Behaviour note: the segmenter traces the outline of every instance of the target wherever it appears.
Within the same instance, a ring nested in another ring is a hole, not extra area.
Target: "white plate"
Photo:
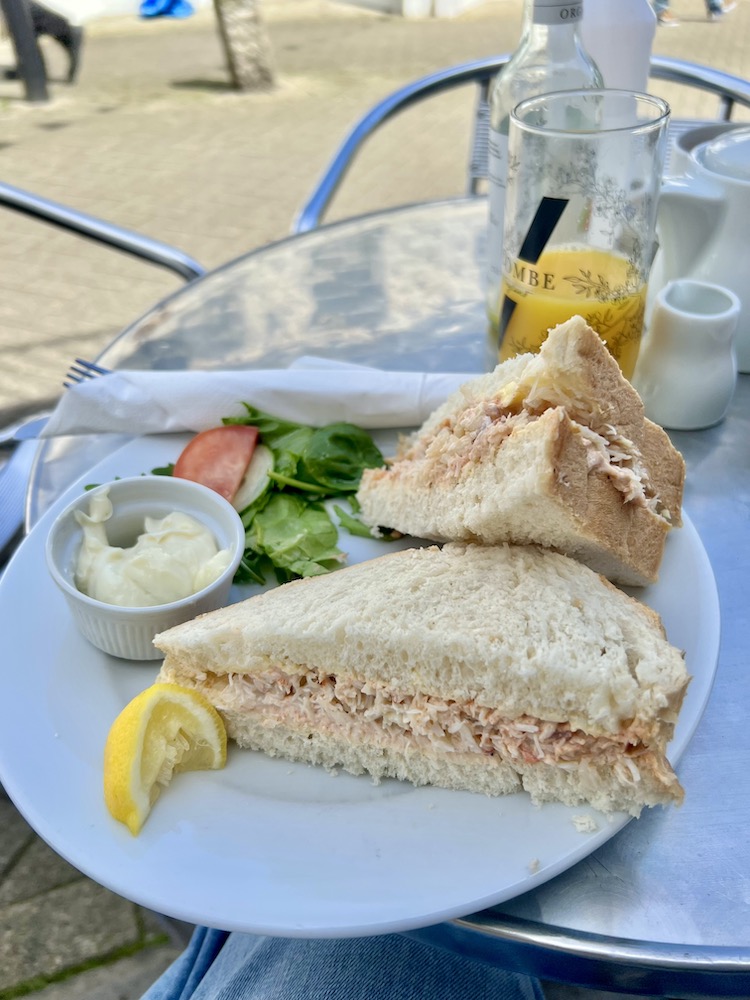
[[[102,750],[111,722],[128,700],[153,681],[159,665],[121,662],[96,650],[78,635],[63,600],[44,568],[44,542],[53,514],[85,484],[145,472],[176,457],[185,437],[166,436],[135,440],[100,463],[41,519],[9,564],[0,583],[0,634],[3,640],[3,672],[0,702],[0,780],[27,821],[58,853],[91,878],[143,906],[186,921],[224,928],[288,936],[341,937],[413,929],[486,908],[537,886],[586,856],[626,825],[624,815],[609,820],[589,808],[569,808],[556,803],[534,808],[525,794],[496,798],[387,781],[376,787],[370,779],[282,761],[232,748],[224,771],[178,775],[159,800],[137,839],[108,815],[102,796]],[[675,762],[684,750],[703,712],[715,673],[719,642],[718,598],[711,568],[697,533],[688,521],[669,538],[660,583],[641,594],[663,617],[671,641],[686,651],[688,668],[693,677],[669,756]],[[389,543],[345,538],[352,562],[379,555]],[[598,829],[588,835],[577,831],[573,817],[591,815]]]

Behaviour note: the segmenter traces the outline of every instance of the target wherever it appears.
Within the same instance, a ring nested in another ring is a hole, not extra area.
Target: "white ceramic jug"
[[[668,283],[656,296],[649,329],[638,357],[633,384],[642,397],[647,417],[669,429],[692,430],[713,426],[724,418],[734,393],[737,375],[737,366],[734,345],[740,304],[736,295],[724,287],[688,279]]]
[[[748,265],[748,221],[750,217],[750,127],[743,127],[728,131],[679,157],[680,175],[666,181],[662,189],[659,205],[659,225],[660,257],[653,276],[651,289],[655,294],[660,286],[674,279],[685,278],[725,286],[737,295],[741,303],[736,335],[736,352],[739,372],[750,372],[750,269]]]

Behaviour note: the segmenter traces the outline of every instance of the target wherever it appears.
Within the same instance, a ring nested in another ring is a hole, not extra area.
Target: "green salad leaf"
[[[360,520],[343,509],[340,505],[334,504],[334,509],[339,519],[340,524],[352,535],[371,538],[373,537],[371,529]]]
[[[366,430],[347,422],[336,422],[317,428],[277,419],[244,403],[247,413],[245,417],[225,419],[225,423],[248,424],[258,428],[262,442],[273,451],[275,461],[273,478],[283,485],[331,496],[357,492],[363,469],[381,467],[384,463],[383,456]]]
[[[238,583],[264,583],[272,571],[280,583],[291,579],[322,574],[339,566],[346,558],[338,546],[338,530],[324,505],[323,500],[346,497],[355,515],[358,509],[355,496],[364,469],[380,467],[384,464],[383,456],[366,431],[351,423],[337,422],[318,428],[279,419],[244,403],[247,413],[240,418],[225,418],[224,424],[248,424],[258,428],[261,442],[273,453],[273,467],[268,471],[269,485],[241,514],[246,530],[246,551],[235,578]],[[335,505],[340,524],[352,534],[372,538],[370,529],[352,514]]]
[[[278,419],[245,403],[246,416],[235,418],[224,418],[223,424],[243,424],[258,427],[261,441],[274,452],[274,471],[277,475],[295,478],[298,464],[310,439],[316,430],[312,427]]]
[[[323,504],[298,495],[280,492],[273,494],[264,508],[253,517],[246,535],[248,547],[258,554],[266,556],[272,564],[281,583],[298,576],[303,577],[320,575],[334,569],[344,561],[345,555],[337,546],[338,532]]]
[[[331,493],[355,493],[360,483],[363,469],[383,466],[383,456],[365,431],[350,423],[340,422],[328,425],[316,430],[310,439],[300,459],[298,473],[302,480],[318,484]]]

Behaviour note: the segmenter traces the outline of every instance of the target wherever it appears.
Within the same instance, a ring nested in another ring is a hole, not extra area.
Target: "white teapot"
[[[681,173],[665,181],[660,195],[658,228],[660,249],[650,284],[649,292],[656,293],[661,286],[673,280],[687,278],[724,286],[736,294],[741,305],[736,334],[737,365],[740,372],[750,373],[750,266],[748,230],[750,219],[750,126],[729,130],[688,150],[681,150],[674,168]]]

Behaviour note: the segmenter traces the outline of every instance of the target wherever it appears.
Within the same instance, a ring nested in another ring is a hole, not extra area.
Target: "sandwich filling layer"
[[[675,786],[672,770],[663,755],[644,744],[632,725],[617,733],[594,736],[573,728],[566,722],[545,721],[526,715],[513,719],[505,717],[500,710],[480,705],[475,700],[457,701],[419,693],[409,694],[374,683],[340,678],[328,672],[294,666],[287,670],[278,666],[256,675],[204,673],[193,679],[219,710],[260,719],[272,729],[277,723],[301,731],[307,727],[319,734],[334,734],[378,746],[413,747],[430,754],[455,753],[496,757],[523,771],[527,766],[544,763],[566,770],[585,762],[611,766],[622,784],[635,786],[643,779],[639,763],[646,763],[649,779],[669,790]],[[161,676],[181,684],[185,679],[171,676],[167,662]]]
[[[559,409],[561,417],[567,415],[586,448],[589,472],[597,471],[607,476],[623,497],[623,502],[644,507],[671,524],[671,515],[657,496],[640,452],[636,445],[609,424],[603,424],[597,431],[585,416],[574,415],[561,399],[550,398],[551,394],[513,383],[498,398],[478,400],[468,403],[464,409],[446,416],[438,425],[406,440],[389,472],[390,476],[398,476],[400,462],[429,462],[432,483],[443,479],[458,480],[471,465],[493,456],[511,434],[531,424],[550,409]],[[375,479],[378,473],[369,473]]]

